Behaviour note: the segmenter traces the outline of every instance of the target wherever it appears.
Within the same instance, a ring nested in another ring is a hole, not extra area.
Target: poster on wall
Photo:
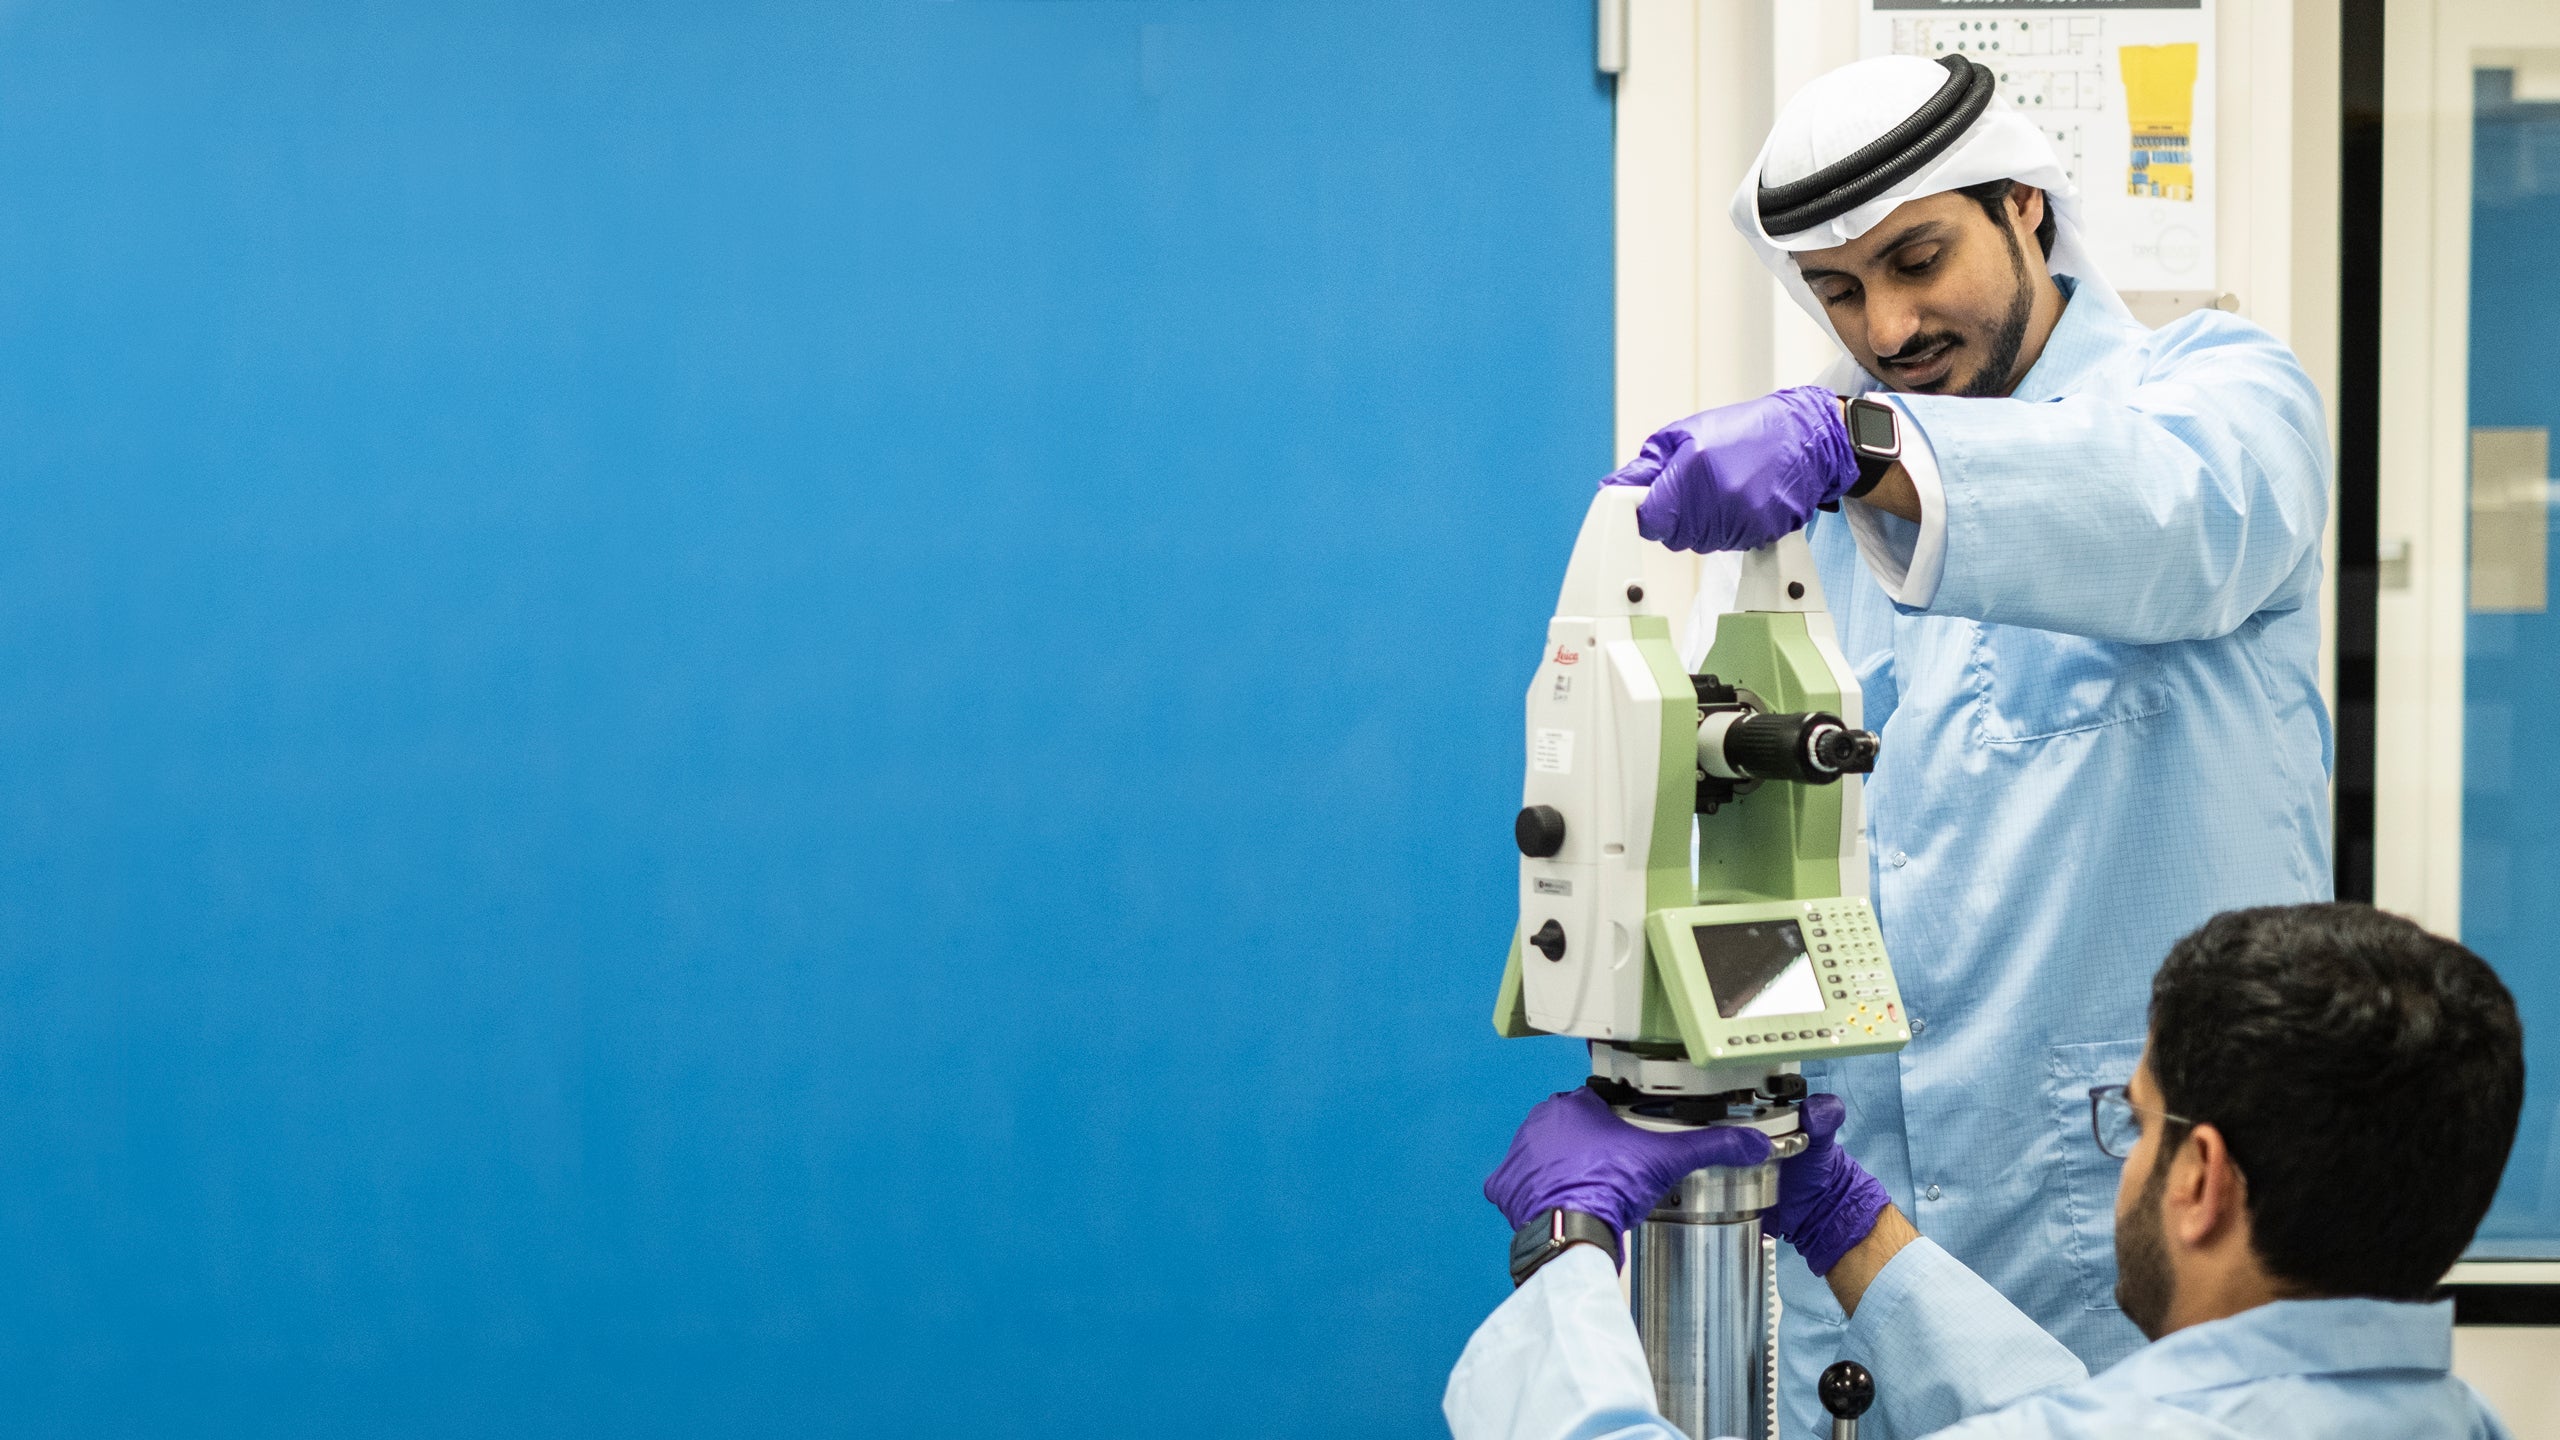
[[[2215,289],[2213,0],[2008,0],[1997,4],[1949,0],[1862,0],[1860,54],[1963,55],[1994,70],[2003,98],[2042,127],[2081,192],[2091,249],[2118,291],[2194,291]]]

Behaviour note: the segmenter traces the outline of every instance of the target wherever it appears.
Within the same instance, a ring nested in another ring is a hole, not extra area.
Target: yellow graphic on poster
[[[2199,46],[2193,43],[2119,47],[2120,69],[2127,97],[2131,150],[2127,194],[2187,202],[2194,198],[2192,133]]]
[[[2000,102],[2042,132],[2077,196],[2082,246],[2118,291],[2216,291],[2218,95],[2218,16],[2229,0],[1857,0],[1862,55],[1908,55],[1934,61],[1963,56],[1993,70]],[[1736,31],[1725,43],[1749,44],[1749,35]],[[1779,10],[1793,11],[1797,0],[1781,0]]]

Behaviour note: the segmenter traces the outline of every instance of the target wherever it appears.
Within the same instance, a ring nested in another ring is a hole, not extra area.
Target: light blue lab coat
[[[1936,1245],[1922,1239],[1897,1254],[1871,1283],[1841,1339],[1876,1378],[1876,1403],[1861,1420],[1861,1440],[2119,1440],[2130,1435],[2173,1440],[2504,1440],[2508,1433],[2470,1387],[2450,1374],[2452,1305],[2351,1300],[2281,1301],[2176,1332],[2091,1379],[2077,1358]],[[1454,1440],[1684,1440],[1657,1412],[1643,1356],[1610,1262],[1599,1250],[1579,1245],[1545,1266],[1478,1328],[1453,1372],[1442,1403]]]
[[[2150,978],[2175,939],[2223,908],[2329,899],[2329,723],[2317,685],[2320,570],[2330,456],[2318,393],[2289,351],[2250,321],[2208,310],[2148,332],[2101,287],[2079,287],[2014,399],[1896,396],[1936,460],[1944,559],[1924,609],[1892,601],[1842,516],[1820,516],[1809,536],[1845,653],[1858,674],[1882,754],[1866,789],[1874,901],[1915,1033],[1905,1052],[1806,1066],[1809,1084],[1845,1099],[1844,1141],[1917,1225],[2096,1369],[2141,1344],[2113,1305],[2112,1203],[2119,1169],[2092,1141],[2086,1090],[2130,1078],[2141,1047]],[[1841,1317],[1826,1289],[1789,1254],[1781,1269],[1790,1440],[1823,1435],[1811,1381],[1837,1352]],[[1867,512],[1868,549],[1918,546],[1918,528]]]

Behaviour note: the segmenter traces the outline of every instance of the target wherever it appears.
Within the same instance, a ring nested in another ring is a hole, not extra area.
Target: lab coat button
[[[1931,1184],[1924,1190],[1924,1198],[1929,1201],[1938,1201],[1942,1194],[1941,1188],[1935,1184]]]
[[[1896,848],[1889,856],[1889,863],[1896,868],[1904,868],[1908,862],[1908,857],[1905,851]]]

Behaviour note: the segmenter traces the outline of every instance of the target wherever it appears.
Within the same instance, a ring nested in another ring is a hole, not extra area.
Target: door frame
[[[2374,901],[2452,937],[2460,936],[2467,601],[2469,249],[2472,189],[2473,69],[2503,50],[2560,48],[2560,9],[2543,0],[2392,0],[2385,13],[2378,522],[2382,582],[2376,601]]]

